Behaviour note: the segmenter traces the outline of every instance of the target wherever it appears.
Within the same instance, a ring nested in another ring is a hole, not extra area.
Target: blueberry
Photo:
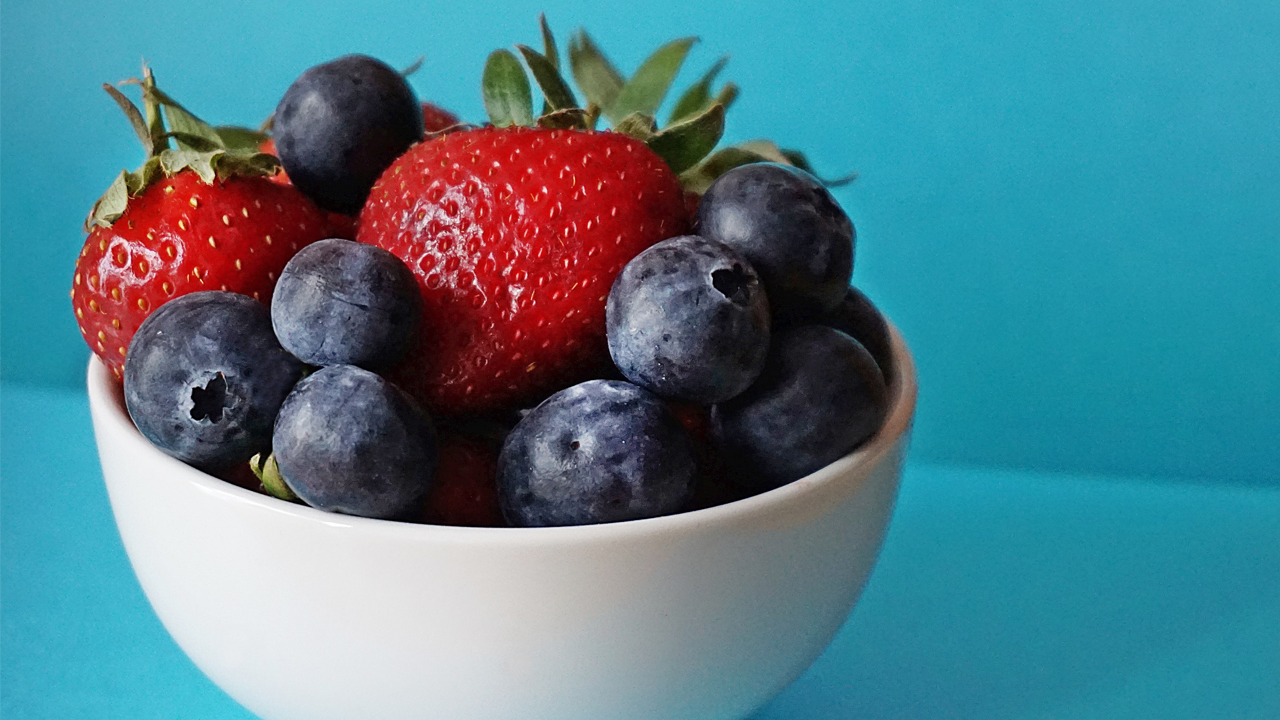
[[[630,261],[617,277],[608,296],[606,322],[609,349],[616,366],[628,380],[661,396],[703,404],[725,401],[745,390],[761,372],[769,346],[770,326],[768,302],[753,267],[743,256],[724,244],[695,236],[681,236],[655,244]]]
[[[695,470],[694,451],[689,437],[662,401],[649,392],[623,381],[591,380],[554,394],[523,418],[505,440],[498,462],[499,503],[508,522],[517,526],[578,525],[621,521],[669,514],[683,510],[691,497]]]
[[[877,363],[887,383],[891,383],[893,379],[893,360],[889,330],[885,318],[867,296],[855,288],[849,288],[845,297],[835,309],[821,317],[815,319],[815,324],[825,325],[850,335],[868,350]]]
[[[305,370],[303,364],[286,352],[275,339],[267,309],[253,299],[234,293],[209,291],[187,294],[163,304],[144,321],[129,344],[124,371],[124,392],[127,409],[138,430],[161,450],[201,469],[215,471],[248,461],[252,455],[270,449],[272,426],[282,402]]]
[[[760,379],[746,393],[712,408],[712,428],[714,436],[741,482],[754,492],[771,489],[805,476],[846,455],[875,434],[884,420],[888,402],[887,389],[880,371],[871,355],[851,337],[831,328],[813,325],[794,328],[778,334]]]
[[[840,302],[849,283],[853,265],[855,232],[851,221],[819,180],[799,169],[774,163],[754,163],[734,168],[717,179],[701,199],[694,223],[696,234],[725,243],[742,253],[752,263],[764,283],[775,317],[797,317],[830,311]]]
[[[328,511],[373,518],[401,519],[417,511],[429,492],[438,460],[438,446],[435,431],[427,414],[403,391],[377,374],[351,365],[336,365],[323,368],[299,382],[282,406],[274,427],[273,448],[279,469],[288,487],[308,505]]]
[[[347,214],[357,214],[377,178],[395,159],[423,137],[423,114],[414,93],[401,74],[381,61],[362,55],[348,55],[308,69],[289,87],[276,109],[273,122],[273,136],[279,158],[292,183],[324,209]]]
[[[350,364],[373,370],[389,367],[401,358],[415,338],[423,303],[414,275],[396,256],[378,247],[341,239],[326,239],[304,247],[285,265],[272,296],[271,317],[276,334],[284,348],[305,362],[314,365]]]

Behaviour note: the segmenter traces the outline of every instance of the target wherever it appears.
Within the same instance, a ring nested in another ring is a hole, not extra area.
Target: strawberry
[[[424,122],[424,131],[429,134],[438,133],[460,124],[459,118],[451,112],[432,103],[422,102],[422,106]]]
[[[96,354],[119,378],[129,343],[140,324],[159,306],[170,299],[199,290],[225,290],[245,294],[267,303],[280,270],[299,248],[333,233],[328,216],[292,187],[270,182],[269,175],[277,167],[274,158],[256,152],[257,137],[247,149],[228,143],[235,136],[226,129],[213,130],[158,90],[148,70],[141,82],[149,123],[129,100],[108,85],[109,91],[129,116],[148,150],[148,162],[136,173],[123,173],[97,204],[88,222],[89,234],[76,264],[71,293],[72,303],[82,335]],[[178,150],[169,149],[160,110],[162,105],[175,127],[183,127]]]
[[[688,231],[688,209],[718,175],[740,164],[767,159],[759,147],[730,147],[709,155],[723,133],[725,109],[737,95],[732,82],[713,95],[710,89],[723,59],[678,99],[667,126],[660,129],[654,117],[694,39],[673,40],[650,56],[630,80],[624,79],[582,31],[569,44],[569,64],[588,108],[581,109],[563,76],[555,39],[542,18],[543,53],[517,45],[543,96],[543,115],[534,117],[529,77],[514,53],[502,49],[489,55],[481,84],[492,127],[459,130],[414,146],[387,169],[374,186],[362,211],[358,240],[383,247],[404,260],[417,275],[424,302],[424,319],[418,345],[393,373],[397,382],[442,416],[497,413],[532,404],[556,389],[610,372],[603,311],[610,286],[624,264],[651,244]],[[594,131],[602,115],[612,124],[612,131]]]
[[[424,319],[420,342],[396,374],[400,384],[443,415],[481,413],[531,403],[541,395],[599,373],[609,362],[604,335],[604,302],[613,279],[629,259],[652,244],[686,230],[683,200],[674,172],[640,141],[618,133],[517,128],[458,131],[416,146],[395,162],[375,185],[364,208],[358,240],[385,248],[405,261],[417,276],[424,301]]]
[[[689,191],[684,191],[684,203],[687,216],[692,219],[696,216],[697,210],[701,201],[701,195],[697,193]]]
[[[442,436],[434,485],[424,507],[423,521],[431,524],[493,527],[506,526],[498,504],[498,495],[496,483],[497,450],[491,443],[454,433],[447,433]]]
[[[259,152],[273,156],[277,156],[276,146],[273,139],[269,137],[260,142]],[[292,183],[282,166],[274,175],[269,176],[270,180],[278,184],[292,186]]]

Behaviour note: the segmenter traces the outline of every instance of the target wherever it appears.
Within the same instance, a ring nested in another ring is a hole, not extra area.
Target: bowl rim
[[[465,545],[521,546],[616,542],[642,535],[662,535],[685,532],[698,528],[736,524],[770,514],[786,506],[798,506],[822,488],[859,469],[877,465],[896,445],[912,424],[918,392],[915,363],[897,327],[887,320],[893,356],[894,378],[890,386],[890,409],[880,430],[858,449],[809,475],[772,490],[730,503],[663,516],[601,524],[529,528],[450,526],[375,519],[332,513],[293,503],[246,489],[198,470],[156,448],[136,429],[124,406],[122,389],[96,355],[90,355],[87,377],[88,399],[95,423],[103,423],[112,436],[122,438],[127,452],[140,453],[169,470],[175,481],[183,481],[216,500],[248,506],[289,517],[294,521],[412,540]],[[102,443],[102,434],[95,431],[95,442]]]

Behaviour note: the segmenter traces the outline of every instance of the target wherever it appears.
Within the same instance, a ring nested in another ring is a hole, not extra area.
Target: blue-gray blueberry
[[[278,156],[293,185],[326,210],[353,215],[360,210],[374,182],[393,161],[424,136],[422,108],[408,83],[396,69],[366,55],[348,55],[308,69],[289,87],[275,110],[272,133]]]
[[[828,327],[812,325],[793,328],[778,334],[761,377],[746,393],[712,408],[712,433],[732,470],[731,477],[751,492],[767,491],[808,475],[851,452],[877,432],[887,413],[888,391],[881,372],[869,352],[848,335]]]
[[[429,416],[404,392],[375,373],[350,365],[336,365],[322,368],[301,381],[287,397],[277,417],[272,444],[279,470],[289,488],[308,505],[328,511],[373,518],[404,519],[418,511],[431,487],[438,461],[438,439]]]
[[[698,235],[725,243],[742,253],[751,262],[764,284],[776,320],[817,315],[834,309],[844,296],[853,268],[855,232],[851,221],[819,179],[797,168],[773,163],[755,163],[734,168],[718,178],[701,198],[693,228]]]
[[[852,286],[842,301],[835,309],[821,317],[814,320],[815,324],[825,325],[850,335],[868,350],[879,366],[887,383],[892,383],[894,370],[891,339],[887,322],[882,314],[866,295]]]
[[[283,347],[303,361],[318,366],[350,364],[377,371],[391,366],[402,357],[414,340],[422,311],[422,300],[413,272],[392,253],[374,246],[341,239],[326,239],[304,247],[286,264],[275,287],[271,307],[272,324]]]
[[[607,300],[606,319],[608,346],[615,365],[629,381],[661,396],[701,404],[709,404],[730,399],[748,388],[763,368],[770,341],[770,320],[768,300],[755,270],[742,255],[724,244],[696,236],[682,236],[660,242],[633,258],[616,278]]]
[[[615,522],[666,515],[684,510],[691,497],[696,467],[692,443],[682,427],[660,398],[628,382],[594,379],[556,393],[527,414],[507,436],[499,456],[497,476],[500,504],[505,518],[514,526],[559,526]]]
[[[267,308],[247,296],[226,292],[206,291],[188,294],[164,303],[143,322],[129,344],[124,369],[124,394],[128,412],[138,430],[162,451],[201,469],[215,471],[248,461],[252,455],[269,450],[273,424],[280,406],[306,368],[281,347],[273,333]]]

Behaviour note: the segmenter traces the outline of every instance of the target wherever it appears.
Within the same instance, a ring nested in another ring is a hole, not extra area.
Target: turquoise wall
[[[860,231],[855,279],[902,328],[919,358],[922,388],[915,457],[936,461],[1280,485],[1280,4],[1270,0],[991,3],[754,2],[538,3],[166,3],[9,0],[0,9],[1,372],[5,383],[79,385],[87,352],[72,322],[67,290],[84,214],[116,173],[140,162],[136,140],[99,85],[133,76],[145,57],[165,88],[211,122],[254,123],[266,116],[290,81],[308,65],[357,50],[402,66],[425,54],[427,66],[412,79],[419,94],[479,120],[478,78],[485,54],[496,46],[537,42],[536,15],[543,9],[560,33],[584,23],[625,69],[632,69],[652,46],[677,35],[700,35],[689,77],[723,53],[734,55],[726,75],[745,88],[730,117],[730,140],[765,135],[804,149],[828,175],[858,170],[860,182],[837,193]]]

